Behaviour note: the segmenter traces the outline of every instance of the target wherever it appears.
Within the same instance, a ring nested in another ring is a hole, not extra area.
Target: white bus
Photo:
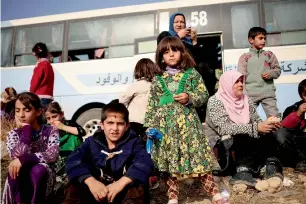
[[[199,43],[218,60],[223,70],[236,69],[239,57],[242,53],[246,52],[249,46],[247,35],[249,29],[254,26],[264,27],[268,32],[268,49],[275,53],[282,66],[282,74],[276,82],[278,105],[281,112],[288,106],[298,101],[297,84],[306,77],[306,0],[187,0],[164,2],[87,11],[38,17],[6,21],[2,21],[1,59],[1,87],[13,86],[18,92],[29,89],[29,82],[34,68],[35,60],[31,53],[31,49],[36,42],[42,42],[46,43],[53,57],[53,66],[55,73],[55,87],[54,92],[55,98],[62,106],[68,119],[74,119],[87,130],[88,134],[92,134],[99,124],[101,107],[112,100],[118,98],[120,93],[126,89],[127,85],[133,82],[133,69],[137,61],[141,58],[146,57],[154,59],[156,47],[156,39],[159,33],[168,29],[170,15],[175,12],[182,12],[186,17],[187,25],[194,27],[198,30]],[[264,117],[263,110],[259,109],[260,116]]]

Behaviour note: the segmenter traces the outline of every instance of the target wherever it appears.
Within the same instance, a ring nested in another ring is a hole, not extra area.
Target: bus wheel
[[[83,138],[84,140],[88,137],[93,135],[97,129],[98,130],[100,128],[101,112],[102,109],[100,108],[94,108],[87,110],[80,115],[76,120],[76,121],[79,125],[83,127],[87,134]]]

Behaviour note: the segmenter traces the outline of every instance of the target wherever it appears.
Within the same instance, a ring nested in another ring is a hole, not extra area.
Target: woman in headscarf
[[[259,177],[260,169],[266,164],[266,170],[263,176],[266,179],[276,177],[283,179],[281,164],[276,157],[277,143],[275,137],[275,131],[280,128],[280,122],[273,120],[262,121],[257,114],[256,109],[252,104],[249,99],[244,93],[243,80],[243,75],[236,71],[228,71],[221,76],[217,93],[209,99],[207,109],[206,119],[207,129],[207,133],[211,147],[214,148],[217,143],[224,142],[232,144],[230,148],[235,154],[236,173],[230,181],[231,184],[243,183],[249,186],[255,186],[255,177]]]
[[[215,87],[217,80],[215,75],[215,71],[216,65],[212,65],[208,63],[211,56],[209,56],[209,50],[205,50],[205,46],[200,45],[197,41],[197,34],[196,29],[188,26],[186,26],[186,20],[184,14],[178,12],[172,14],[169,21],[169,31],[164,31],[160,33],[157,39],[157,44],[166,37],[170,36],[174,36],[180,38],[183,43],[188,51],[196,62],[196,67],[195,67],[202,77],[210,96],[212,96],[215,92]],[[206,104],[196,109],[200,118],[201,122],[203,122],[205,118]]]

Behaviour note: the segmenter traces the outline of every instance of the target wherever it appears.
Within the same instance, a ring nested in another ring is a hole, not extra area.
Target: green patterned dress
[[[189,68],[185,73],[180,72],[174,75],[170,75],[165,71],[162,76],[158,76],[151,87],[144,126],[158,129],[162,132],[163,138],[161,142],[154,142],[152,153],[152,158],[157,168],[162,172],[167,172],[176,177],[195,177],[212,171],[212,164],[213,160],[211,150],[209,146],[207,137],[204,134],[204,128],[194,108],[200,106],[207,101],[209,96],[200,74],[193,68]],[[175,101],[163,103],[161,99],[166,95],[170,93],[170,97],[179,91],[189,94],[192,104],[191,106],[187,107]]]

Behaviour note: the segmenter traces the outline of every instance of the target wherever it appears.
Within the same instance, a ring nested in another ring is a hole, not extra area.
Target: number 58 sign
[[[206,26],[208,22],[207,17],[207,12],[205,11],[195,11],[191,12],[191,26],[193,27],[197,27],[198,25],[202,26]]]

